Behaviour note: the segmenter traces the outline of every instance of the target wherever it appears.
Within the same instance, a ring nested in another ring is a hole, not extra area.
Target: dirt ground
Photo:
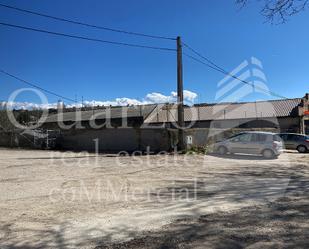
[[[99,155],[83,153],[0,149],[0,248],[26,249],[31,248],[166,248],[309,248],[309,154],[285,153],[277,159],[265,160],[259,157],[242,155],[221,157],[213,155],[163,155],[131,156]]]

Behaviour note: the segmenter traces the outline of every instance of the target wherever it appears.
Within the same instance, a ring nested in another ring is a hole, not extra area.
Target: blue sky
[[[0,2],[39,12],[109,27],[145,33],[175,37],[180,34],[183,40],[215,62],[228,70],[232,70],[242,62],[254,56],[263,63],[263,70],[267,78],[267,85],[270,90],[287,97],[302,97],[305,92],[309,92],[309,44],[309,10],[291,18],[285,25],[271,25],[259,14],[260,4],[254,1],[247,7],[239,11],[233,0],[212,1],[208,0],[149,1],[141,0],[88,1],[32,0],[25,1],[1,0]],[[157,92],[167,95],[176,90],[176,55],[172,52],[123,47],[58,37],[0,26],[0,68],[67,97],[81,99],[106,101],[121,97],[143,100],[147,94]],[[175,42],[149,39],[92,29],[25,14],[0,7],[0,21],[56,31],[108,40],[174,48]],[[218,90],[217,84],[224,76],[189,59],[184,57],[184,88],[197,93],[199,102],[216,102],[215,95]],[[0,74],[0,100],[7,100],[9,95],[15,90],[26,86],[22,83]],[[38,98],[31,94],[24,94],[19,97],[19,101],[37,102]],[[241,100],[246,101],[266,98],[271,99],[275,97],[250,94]],[[47,95],[50,102],[56,102],[58,97]]]

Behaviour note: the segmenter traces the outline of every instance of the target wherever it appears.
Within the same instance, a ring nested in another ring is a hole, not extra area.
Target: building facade
[[[60,108],[57,113],[49,114],[46,120],[40,124],[40,131],[31,133],[21,131],[17,134],[13,133],[0,135],[0,146],[19,146],[28,141],[41,141],[30,134],[44,134],[42,145],[52,145],[51,140],[57,148],[67,150],[78,150],[115,152],[124,151],[142,151],[149,150],[153,151],[172,150],[177,144],[177,134],[178,130],[177,121],[177,106],[172,104],[160,104],[156,105],[148,105],[121,107],[102,107],[90,110],[85,109],[72,111]],[[202,104],[184,107],[185,125],[185,136],[190,137],[193,146],[202,146],[218,138],[226,137],[238,132],[248,130],[265,130],[275,132],[309,133],[309,93],[304,98],[237,103]],[[58,134],[52,138],[50,134]]]

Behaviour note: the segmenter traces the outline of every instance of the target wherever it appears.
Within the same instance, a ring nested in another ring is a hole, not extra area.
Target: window
[[[232,137],[229,139],[231,142],[238,142],[239,140],[240,135],[237,135]]]
[[[288,135],[288,140],[291,141],[300,141],[302,137],[302,136],[291,134]]]
[[[235,134],[231,136],[227,139],[233,139],[241,135],[242,134]]]
[[[297,140],[301,141],[305,141],[309,139],[309,136],[303,135],[305,136],[299,136],[299,139]]]
[[[267,139],[267,135],[265,134],[252,134],[251,139],[252,142],[265,142]]]
[[[284,138],[277,135],[274,135],[273,137],[273,141],[282,142],[283,139],[284,141]]]
[[[280,134],[280,137],[283,139],[281,140],[287,141],[288,139],[288,134]]]
[[[251,134],[247,133],[243,133],[245,134],[241,134],[237,135],[230,139],[231,142],[249,142],[251,138]]]
[[[251,134],[247,133],[249,134],[244,134],[239,136],[239,141],[242,142],[249,142],[251,139]]]

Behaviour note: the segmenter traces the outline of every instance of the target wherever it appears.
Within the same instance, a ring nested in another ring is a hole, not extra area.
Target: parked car
[[[283,144],[280,137],[278,137],[275,133],[265,132],[256,132],[243,132],[239,134],[233,136],[223,141],[215,143],[214,148],[215,151],[222,155],[229,153],[233,154],[233,153],[256,154],[260,154],[269,159],[278,157],[282,153],[283,149]]]
[[[284,143],[284,147],[287,149],[297,150],[300,154],[301,153],[309,152],[309,136],[307,135],[292,133],[279,133],[278,136],[280,136]]]

